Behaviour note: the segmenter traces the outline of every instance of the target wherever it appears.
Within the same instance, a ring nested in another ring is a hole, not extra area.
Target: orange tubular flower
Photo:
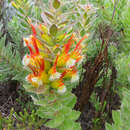
[[[58,93],[64,93],[66,91],[66,87],[60,78],[59,80],[57,80],[53,82],[52,81],[52,85],[51,83],[52,87],[57,89],[58,91]]]
[[[30,52],[30,55],[25,55],[23,59],[23,65],[31,67],[29,66],[33,66],[41,69],[42,71],[44,68],[44,60],[40,54],[39,50],[37,46],[36,39],[34,36],[29,37],[32,39],[30,40],[24,39],[28,48]],[[32,47],[30,45],[34,45]],[[31,44],[30,43],[31,40]]]
[[[73,34],[68,41],[68,43],[64,45],[64,47],[63,54],[62,52],[58,59],[57,64],[58,67],[68,66],[66,67],[70,66],[68,67],[70,67],[74,65],[74,62],[73,64],[74,61],[70,61],[70,62],[69,66],[68,63],[67,63],[70,59],[69,51],[73,42],[74,42],[73,39]]]
[[[81,44],[83,40],[87,38],[86,34],[77,44],[74,50],[73,50],[71,54],[71,58],[75,59],[76,61],[76,63],[83,59],[83,55],[81,54],[82,50]]]
[[[49,72],[51,76],[50,77],[49,79],[52,81],[60,78],[61,77],[61,73],[60,73],[56,71],[56,67],[59,55],[56,57],[56,60],[52,68],[51,68]]]
[[[26,77],[26,81],[27,81],[37,88],[40,86],[44,85],[43,84],[42,79],[41,81],[40,77],[36,76],[33,75],[35,74],[30,74]]]
[[[45,71],[44,72],[45,68],[45,63],[43,58],[39,51],[39,49],[37,45],[37,40],[33,34],[32,36],[31,34],[30,39],[24,39],[27,46],[30,52],[30,55],[25,55],[23,59],[23,65],[27,66],[28,67],[32,70],[33,74],[28,75],[26,78],[27,81],[31,83],[32,83],[33,86],[38,87],[42,85],[44,84],[42,83],[46,83],[48,82],[48,78],[46,77],[48,77]]]
[[[74,49],[75,50],[70,51],[71,49],[71,47],[74,41],[73,40],[74,35],[72,35],[69,40],[67,44],[64,45],[64,51],[63,52],[59,57],[58,61],[57,66],[61,67],[66,66],[68,68],[75,66],[76,63],[83,60],[83,55],[81,54],[82,50],[81,42],[86,38],[88,37],[86,35],[79,41]]]
[[[72,83],[78,81],[79,80],[79,76],[78,72],[75,67],[70,67],[72,68],[67,69],[62,73],[60,78],[62,79],[65,78],[71,78],[71,81]]]

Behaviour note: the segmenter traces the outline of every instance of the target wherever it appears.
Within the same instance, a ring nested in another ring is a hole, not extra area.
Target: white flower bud
[[[30,80],[32,80],[32,82],[36,83],[40,86],[43,85],[42,80],[37,77],[34,77]]]
[[[58,93],[63,94],[61,93],[65,93],[67,89],[66,90],[66,86],[62,85],[64,86],[60,86],[62,87],[58,89]]]
[[[52,81],[60,78],[61,74],[62,73],[57,72],[53,74],[52,74],[49,79],[50,80]]]
[[[71,80],[72,84],[73,83],[79,80],[79,74],[77,73],[75,74],[73,74]]]
[[[29,76],[28,74],[25,78],[25,81],[29,82],[28,81]]]
[[[22,63],[24,66],[28,66],[30,62],[30,58],[27,56],[29,55],[25,55],[23,58]]]
[[[76,60],[75,60],[71,58],[70,57],[66,64],[66,67],[69,68],[75,65],[76,64]]]

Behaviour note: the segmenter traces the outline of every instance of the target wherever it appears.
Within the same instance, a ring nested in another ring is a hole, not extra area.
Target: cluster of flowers
[[[67,89],[64,83],[64,81],[68,79],[72,81],[70,82],[74,82],[78,80],[79,78],[77,67],[83,60],[84,56],[82,53],[82,49],[83,47],[81,43],[87,36],[85,36],[77,43],[73,34],[72,35],[69,39],[67,43],[63,44],[60,51],[56,52],[53,51],[54,46],[51,50],[50,50],[42,40],[42,35],[44,34],[44,30],[43,29],[44,25],[41,24],[36,27],[31,24],[32,28],[32,36],[31,34],[28,38],[24,38],[24,42],[26,47],[28,47],[30,54],[25,55],[23,58],[22,62],[25,68],[29,68],[33,72],[26,77],[26,81],[30,83],[33,86],[37,88],[41,86],[47,87],[45,86],[49,85],[52,88],[57,90],[58,93],[64,93]],[[40,38],[38,38],[38,35],[36,30],[40,30]],[[54,48],[58,48],[60,45],[57,43]],[[54,52],[53,54],[51,53]]]

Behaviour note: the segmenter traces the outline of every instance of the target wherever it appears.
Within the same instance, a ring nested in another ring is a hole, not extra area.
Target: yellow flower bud
[[[17,9],[20,7],[17,5],[16,4],[13,0],[11,3],[13,7],[15,7]]]

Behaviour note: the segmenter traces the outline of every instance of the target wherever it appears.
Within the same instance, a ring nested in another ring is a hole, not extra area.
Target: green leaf
[[[60,7],[60,3],[59,0],[53,0],[53,6],[56,10],[57,9]]]
[[[50,34],[53,36],[55,36],[57,32],[58,29],[56,25],[54,23],[50,28]]]
[[[70,120],[67,118],[62,124],[59,128],[61,130],[74,130],[74,121]]]
[[[130,104],[128,104],[129,102],[130,92],[129,90],[125,88],[124,90],[123,88],[123,98],[121,108],[121,110],[116,111],[112,111],[112,115],[114,122],[114,124],[110,125],[111,124],[106,124],[106,130],[120,130],[124,129],[125,130],[129,130],[130,126],[129,120],[130,118],[129,114],[130,112],[129,110]]]
[[[19,81],[23,80],[23,73],[19,73],[15,75],[12,79],[13,80],[17,80]]]
[[[111,125],[108,123],[106,123],[106,130],[112,130],[113,129],[112,125]]]
[[[60,42],[65,38],[65,34],[60,34],[58,35],[57,35],[55,40],[56,42]]]
[[[67,118],[73,121],[77,120],[80,115],[80,112],[78,111],[72,110],[71,108],[67,107],[64,106],[60,111],[60,113],[61,113]]]
[[[63,101],[66,106],[72,108],[75,106],[76,100],[76,96],[72,94],[70,94],[68,93],[66,97],[65,97]]]
[[[69,115],[68,118],[75,121],[76,120],[79,118],[80,114],[80,112],[78,111],[73,110]]]
[[[86,32],[85,31],[83,28],[80,33],[81,36],[84,36]]]
[[[45,125],[48,127],[52,128],[56,128],[63,123],[64,119],[64,115],[58,114],[55,118],[55,119],[48,121]]]
[[[49,45],[53,46],[54,44],[52,41],[51,37],[47,34],[42,34],[42,36],[41,36],[43,40],[49,44]]]
[[[120,115],[119,111],[112,111],[112,116],[115,124],[120,124]]]
[[[56,117],[53,115],[54,113],[55,112],[50,110],[52,109],[47,109],[47,107],[40,107],[37,111],[37,115],[42,118],[45,119],[43,118],[54,119]],[[48,108],[50,108],[49,106]]]
[[[81,128],[80,123],[74,123],[74,130],[81,130]]]
[[[51,13],[47,12],[45,12],[45,15],[52,19],[54,19],[53,15]]]

